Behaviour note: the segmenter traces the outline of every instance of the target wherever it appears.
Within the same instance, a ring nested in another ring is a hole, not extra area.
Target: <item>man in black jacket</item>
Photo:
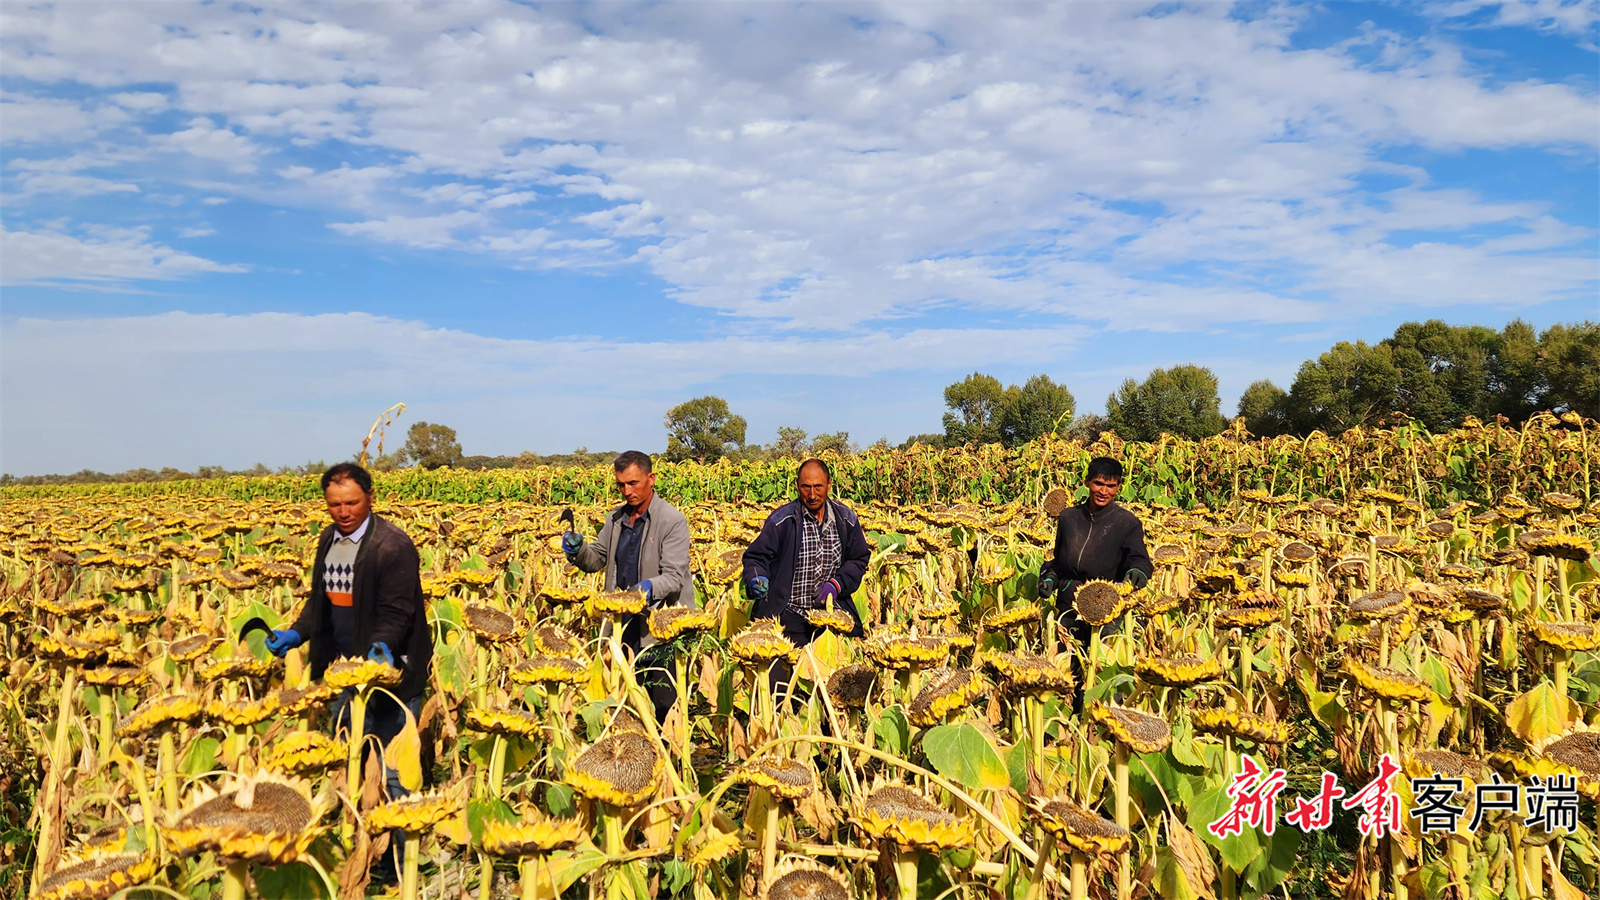
[[[1086,650],[1091,638],[1091,627],[1072,614],[1077,587],[1087,580],[1128,581],[1138,588],[1145,587],[1154,569],[1144,543],[1142,524],[1136,515],[1114,502],[1125,475],[1121,463],[1107,456],[1092,459],[1087,470],[1088,496],[1082,503],[1063,509],[1059,517],[1053,558],[1042,564],[1038,581],[1038,596],[1042,599],[1057,596],[1057,607],[1081,649]],[[1120,618],[1101,627],[1101,636],[1115,633],[1120,626]],[[1076,709],[1081,702],[1082,691],[1077,692]]]
[[[391,692],[406,706],[403,710],[385,691],[371,694],[363,731],[386,746],[405,727],[407,716],[418,717],[429,678],[433,645],[420,578],[419,556],[411,539],[398,527],[372,513],[372,478],[366,470],[350,462],[328,468],[321,481],[332,524],[322,531],[314,564],[311,594],[291,628],[275,631],[266,645],[279,658],[300,644],[308,644],[312,679],[320,679],[330,663],[341,657],[364,657],[400,668],[401,679]],[[350,689],[335,702],[335,730],[348,728]],[[396,770],[383,769],[391,799],[408,794]],[[403,844],[403,834],[396,845],[396,861]],[[387,880],[393,873],[383,870],[378,877]]]
[[[801,464],[797,477],[798,499],[782,506],[769,515],[756,539],[743,554],[743,578],[748,596],[755,601],[752,618],[779,618],[785,635],[799,648],[809,644],[821,631],[806,618],[810,611],[832,608],[845,612],[854,621],[853,636],[865,634],[860,615],[851,597],[860,584],[872,553],[857,516],[841,502],[830,499],[831,473],[823,460],[809,459]],[[789,683],[790,667],[780,662],[773,669],[774,689]]]

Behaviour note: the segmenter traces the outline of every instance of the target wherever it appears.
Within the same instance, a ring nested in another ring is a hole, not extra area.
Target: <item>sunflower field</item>
[[[1436,435],[1408,423],[1328,437],[1254,439],[1238,429],[1202,442],[1039,441],[1021,448],[879,451],[835,459],[835,496],[852,503],[876,548],[856,601],[869,632],[858,640],[825,612],[815,622],[838,629],[801,648],[748,615],[739,559],[771,508],[792,496],[794,461],[661,464],[657,490],[689,517],[698,609],[656,609],[648,620],[680,700],[661,722],[607,621],[644,603],[572,568],[558,547],[564,506],[591,537],[612,504],[609,469],[381,473],[374,511],[407,531],[420,551],[436,653],[425,706],[383,753],[411,794],[389,799],[360,730],[331,729],[329,706],[346,689],[358,711],[399,677],[383,663],[344,659],[312,683],[303,648],[276,660],[248,620],[279,628],[299,610],[325,514],[315,480],[295,477],[0,490],[0,629],[5,652],[0,748],[0,894],[44,898],[554,897],[833,900],[852,898],[1577,898],[1600,891],[1600,581],[1593,554],[1600,527],[1595,421],[1541,414],[1522,426],[1476,422]],[[1129,468],[1121,499],[1142,518],[1156,573],[1145,588],[1089,582],[1068,611],[1036,595],[1036,575],[1054,542],[1054,515],[1079,496],[1086,460],[1105,453]],[[407,846],[399,886],[378,890],[368,872],[393,839]],[[1121,627],[1079,648],[1059,624],[1067,616]],[[766,675],[780,661],[796,669],[793,694],[774,696]]]

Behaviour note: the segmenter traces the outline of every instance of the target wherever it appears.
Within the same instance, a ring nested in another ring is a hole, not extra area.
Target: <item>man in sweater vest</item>
[[[392,692],[400,704],[383,691],[372,692],[363,731],[386,746],[420,711],[429,676],[433,646],[420,579],[420,560],[412,540],[397,526],[372,513],[372,478],[365,469],[350,462],[328,468],[321,481],[328,512],[334,522],[321,533],[314,563],[311,594],[292,626],[274,632],[266,647],[278,657],[303,644],[308,644],[312,678],[320,679],[330,663],[341,657],[363,657],[397,667],[402,675]],[[391,882],[398,867],[405,836],[395,834],[393,859],[386,858],[374,872],[374,879]],[[334,730],[348,729],[350,688],[334,702]],[[396,770],[383,767],[389,797],[396,798],[408,794]]]

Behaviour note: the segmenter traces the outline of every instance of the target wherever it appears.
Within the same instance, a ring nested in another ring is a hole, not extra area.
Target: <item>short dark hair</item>
[[[1092,459],[1089,464],[1085,478],[1086,482],[1091,481],[1097,477],[1102,477],[1120,482],[1124,480],[1124,469],[1121,463],[1115,459],[1103,456]]]
[[[797,470],[797,482],[802,475],[806,467],[815,465],[821,467],[824,472],[826,478],[831,484],[832,476],[831,469],[824,460],[817,458],[808,458],[802,462]]]
[[[647,474],[652,472],[652,462],[650,456],[640,451],[630,450],[620,453],[614,460],[614,471],[620,473],[633,466],[638,466],[642,472]]]
[[[373,490],[373,482],[370,474],[365,468],[355,463],[348,462],[337,464],[326,470],[321,478],[321,486],[324,493],[332,483],[338,481],[353,481],[362,489],[364,493],[371,494]]]

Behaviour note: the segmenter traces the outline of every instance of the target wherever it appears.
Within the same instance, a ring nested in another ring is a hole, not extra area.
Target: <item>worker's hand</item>
[[[393,667],[394,665],[394,658],[389,648],[386,643],[380,641],[372,644],[367,657],[368,660],[378,662]]]
[[[817,599],[824,608],[830,608],[841,592],[841,587],[835,579],[828,579],[819,583],[817,590]]]
[[[1057,585],[1057,577],[1054,569],[1047,569],[1040,572],[1037,584],[1037,598],[1046,599],[1053,597],[1056,593]]]
[[[1135,589],[1143,589],[1148,584],[1149,578],[1148,573],[1136,568],[1129,568],[1123,579],[1133,585]]]
[[[769,589],[769,579],[765,576],[755,576],[747,581],[746,587],[746,591],[749,598],[756,601],[765,600],[768,595]]]
[[[287,652],[303,644],[305,639],[297,632],[291,629],[274,630],[266,642],[266,648],[275,656],[281,658],[285,656]]]
[[[562,549],[569,562],[574,562],[576,555],[585,542],[583,536],[575,531],[569,530],[564,533],[561,542]]]
[[[647,603],[653,602],[653,589],[651,581],[647,579],[639,582],[635,585],[635,589],[644,594]]]

